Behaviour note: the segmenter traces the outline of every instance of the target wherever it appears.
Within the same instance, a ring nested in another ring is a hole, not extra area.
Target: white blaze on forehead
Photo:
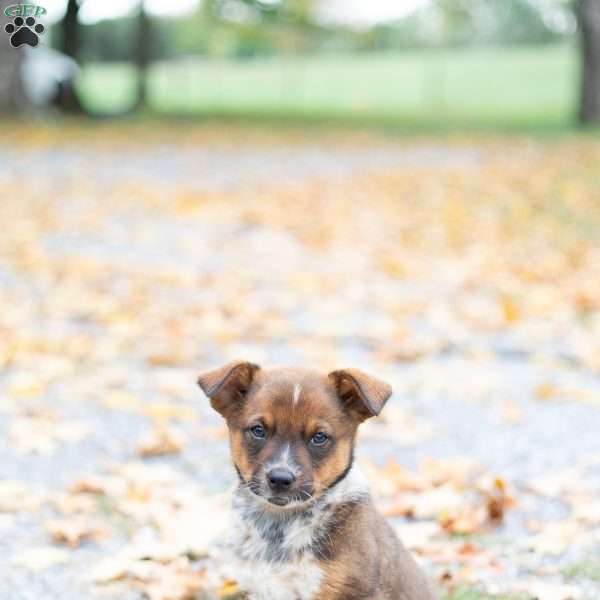
[[[299,472],[299,469],[295,462],[290,455],[291,448],[289,443],[287,443],[275,461],[267,464],[267,471],[276,468],[286,468],[293,472],[297,476]]]
[[[301,392],[301,388],[300,384],[295,384],[293,390],[292,401],[294,405],[298,402]]]

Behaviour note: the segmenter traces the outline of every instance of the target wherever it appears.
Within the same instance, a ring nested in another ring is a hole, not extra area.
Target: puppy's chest
[[[324,533],[329,515],[326,511],[316,509],[284,520],[267,518],[264,514],[247,512],[242,509],[235,513],[234,553],[237,559],[238,580],[242,588],[250,594],[251,600],[311,600],[315,598],[321,586],[323,575],[318,559],[326,537]]]

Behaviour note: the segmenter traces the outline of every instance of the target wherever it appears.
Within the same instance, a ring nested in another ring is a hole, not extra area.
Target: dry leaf
[[[132,412],[140,412],[142,408],[142,402],[140,398],[124,390],[110,390],[103,395],[102,402],[104,406],[111,409]]]
[[[187,421],[193,419],[195,415],[193,410],[185,405],[167,402],[163,402],[159,403],[155,403],[144,406],[143,413],[150,418],[159,423],[167,422],[171,420]]]
[[[227,600],[233,600],[237,597],[242,595],[241,594],[238,584],[234,581],[229,580],[224,582],[217,592],[220,599]]]
[[[76,518],[72,517],[68,519],[60,519],[53,520],[47,523],[46,527],[55,542],[64,544],[72,548],[77,548],[82,542],[91,540],[96,542],[108,537],[109,531],[102,525],[82,517]]]
[[[517,403],[511,400],[505,400],[502,404],[500,408],[500,416],[503,421],[508,424],[512,425],[520,423],[523,421],[523,412]]]
[[[185,442],[185,437],[181,431],[173,427],[156,427],[153,431],[146,434],[141,440],[138,446],[138,454],[143,457],[163,456],[164,455],[175,454],[181,452]]]

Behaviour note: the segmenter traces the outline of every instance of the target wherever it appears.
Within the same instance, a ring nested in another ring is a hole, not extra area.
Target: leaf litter
[[[80,592],[165,600],[235,597],[240,590],[222,560],[221,547],[228,525],[227,485],[234,482],[227,463],[226,432],[192,385],[199,367],[242,355],[264,362],[299,362],[328,369],[352,362],[392,380],[397,394],[379,421],[366,424],[360,444],[378,503],[418,558],[448,592],[473,585],[492,594],[519,594],[542,600],[593,599],[600,593],[595,577],[566,578],[569,567],[597,555],[600,545],[598,409],[600,361],[599,143],[593,138],[540,142],[512,138],[448,140],[441,151],[456,161],[415,160],[330,178],[327,169],[284,182],[269,177],[276,166],[227,186],[203,186],[204,172],[175,174],[166,185],[145,175],[158,169],[155,145],[138,148],[139,161],[109,182],[101,180],[104,158],[133,149],[123,132],[108,125],[86,135],[69,147],[51,130],[42,136],[19,133],[24,152],[9,158],[15,172],[2,170],[0,218],[11,225],[0,239],[0,423],[6,434],[0,450],[10,458],[0,481],[0,530],[25,540],[6,553],[15,577],[30,571],[46,578],[45,596],[62,568]],[[218,141],[239,154],[284,146],[302,163],[305,141],[255,133]],[[17,175],[57,149],[77,156],[80,170],[32,182]],[[215,132],[198,130],[176,148],[183,158],[216,137]],[[335,145],[372,144],[391,148],[389,140],[323,139],[324,156],[336,157]],[[422,152],[430,141],[402,141],[402,153]],[[172,134],[162,131],[148,139],[175,147]],[[478,157],[465,159],[465,148]]]

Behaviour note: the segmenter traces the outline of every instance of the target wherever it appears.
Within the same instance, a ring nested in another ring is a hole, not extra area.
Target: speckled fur
[[[366,482],[356,468],[352,468],[345,478],[308,507],[297,510],[275,510],[243,486],[239,486],[234,495],[233,504],[233,536],[231,542],[236,562],[234,569],[241,587],[249,594],[250,600],[311,600],[316,597],[323,581],[324,572],[320,562],[332,552],[332,532],[337,526],[338,521],[348,507],[367,500],[369,494]]]
[[[358,425],[366,419],[379,414],[391,394],[389,385],[357,369],[338,370],[325,375],[305,369],[293,368],[261,369],[258,365],[237,361],[202,375],[198,383],[210,399],[212,406],[227,420],[232,460],[239,477],[239,485],[234,495],[232,537],[229,547],[231,556],[223,561],[250,600],[435,600],[429,584],[388,523],[375,509],[365,481],[353,465],[354,447]],[[283,487],[272,472],[279,470],[288,476]]]

